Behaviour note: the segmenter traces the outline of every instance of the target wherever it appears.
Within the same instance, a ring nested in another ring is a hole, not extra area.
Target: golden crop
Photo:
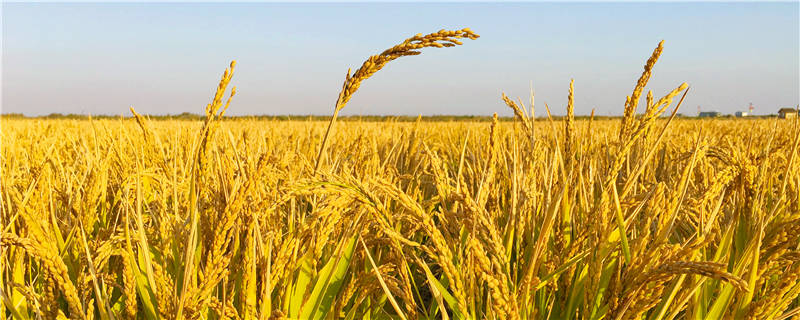
[[[533,119],[532,107],[502,96],[498,108],[505,102],[515,113],[516,121],[468,122],[342,122],[332,131],[332,122],[229,120],[222,117],[231,101],[223,99],[234,69],[227,70],[202,121],[151,120],[134,112],[134,119],[72,120],[2,119],[0,226],[0,315],[17,319],[223,318],[256,319],[788,319],[797,316],[800,305],[800,168],[798,156],[799,122],[782,120],[699,120],[668,117],[688,87],[684,84],[657,100],[648,92],[644,114],[636,115],[637,104],[661,50],[659,45],[625,106],[623,119],[575,119],[572,112],[575,93],[570,83],[568,117]],[[348,76],[334,110],[339,111],[360,82],[381,68]]]

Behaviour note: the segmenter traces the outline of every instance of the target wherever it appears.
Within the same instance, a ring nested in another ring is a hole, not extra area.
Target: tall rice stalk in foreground
[[[352,76],[350,74],[350,69],[348,69],[345,80],[334,107],[334,111],[323,138],[315,164],[314,175],[318,170],[326,148],[328,138],[340,111],[345,107],[347,103],[360,86],[361,82],[367,79],[380,70],[388,63],[400,57],[407,56],[417,55],[421,54],[420,48],[433,47],[439,48],[448,47],[452,47],[463,44],[459,39],[465,38],[473,40],[480,37],[468,28],[459,30],[441,30],[437,32],[426,35],[419,34],[407,39],[401,43],[390,48],[377,55],[370,56]]]

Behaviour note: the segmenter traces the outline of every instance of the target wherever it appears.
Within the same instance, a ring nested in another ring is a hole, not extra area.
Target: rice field
[[[644,90],[663,47],[659,43],[617,119],[574,119],[573,103],[576,93],[571,83],[563,92],[570,97],[565,117],[537,117],[557,107],[537,104],[533,95],[523,101],[498,96],[497,111],[509,108],[515,113],[514,121],[456,122],[335,121],[363,81],[395,58],[418,54],[422,48],[455,46],[478,37],[468,29],[416,36],[367,60],[362,67],[346,77],[329,122],[229,119],[224,116],[236,89],[229,90],[235,63],[225,72],[202,121],[154,120],[133,111],[130,118],[76,120],[2,119],[0,214],[0,316],[15,319],[760,319],[796,319],[800,313],[800,170],[798,120],[685,119],[674,117],[689,85],[680,84],[662,96]]]

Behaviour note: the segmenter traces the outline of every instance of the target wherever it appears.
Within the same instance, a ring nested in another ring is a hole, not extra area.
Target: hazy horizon
[[[727,114],[747,110],[748,103],[755,105],[755,114],[772,114],[782,107],[794,107],[800,100],[800,1],[779,3],[281,3],[2,3],[2,113],[22,113],[29,116],[53,114],[129,115],[129,106],[144,114],[202,113],[229,61],[238,60],[232,83],[238,89],[228,113],[232,115],[329,115],[348,68],[357,68],[367,58],[415,34],[469,27],[482,37],[455,48],[423,50],[422,56],[399,58],[363,84],[342,115],[511,115],[500,99],[501,92],[527,102],[531,81],[536,92],[536,114],[542,117],[546,102],[556,116],[564,113],[570,78],[575,78],[576,114],[619,115],[649,55],[662,38],[666,44],[649,85],[657,98],[686,81],[692,88],[680,113],[693,116],[698,108]]]

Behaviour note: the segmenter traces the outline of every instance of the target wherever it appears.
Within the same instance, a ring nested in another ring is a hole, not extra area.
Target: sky
[[[422,55],[397,59],[363,83],[341,114],[348,115],[512,115],[500,98],[501,93],[528,101],[531,84],[535,90],[536,116],[545,115],[544,102],[557,115],[565,113],[570,78],[575,80],[575,114],[621,115],[626,95],[630,95],[646,61],[661,39],[666,42],[648,87],[658,98],[685,81],[692,87],[680,111],[690,116],[701,110],[728,113],[743,110],[752,102],[756,114],[772,114],[780,108],[800,104],[800,1],[777,3],[716,2],[578,3],[304,3],[2,3],[2,112],[33,116],[54,113],[128,115],[131,106],[143,114],[202,113],[229,61],[238,60],[232,84],[238,88],[228,115],[330,115],[347,70],[358,68],[367,57],[378,53],[415,34],[468,27],[482,37],[454,48],[426,48]]]

